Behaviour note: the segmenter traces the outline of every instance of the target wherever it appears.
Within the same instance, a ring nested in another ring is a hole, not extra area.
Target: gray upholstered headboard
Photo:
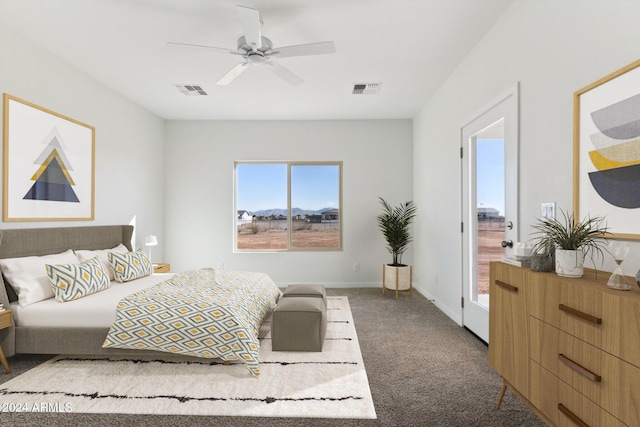
[[[121,243],[131,250],[131,240],[133,232],[133,225],[109,225],[107,226],[94,226],[20,229],[8,229],[0,230],[0,259],[29,256],[38,256],[63,252],[69,249],[77,249],[92,250],[112,248]],[[15,300],[15,294],[3,281],[0,287],[0,301],[7,305],[10,300]]]

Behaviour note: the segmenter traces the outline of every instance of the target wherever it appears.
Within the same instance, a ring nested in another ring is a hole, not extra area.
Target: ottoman
[[[323,285],[289,285],[283,293],[283,297],[313,297],[322,298],[326,306],[327,302],[327,298],[325,289]]]
[[[273,312],[271,325],[272,351],[308,351],[321,352],[326,333],[327,323],[326,305],[322,297],[304,297],[282,297]]]

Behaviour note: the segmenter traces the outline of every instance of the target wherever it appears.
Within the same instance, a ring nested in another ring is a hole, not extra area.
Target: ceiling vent
[[[357,83],[353,85],[352,94],[357,95],[374,95],[378,93],[381,87],[381,83]]]
[[[208,94],[204,91],[200,85],[189,85],[177,84],[175,85],[174,85],[180,92],[187,96],[207,96]]]

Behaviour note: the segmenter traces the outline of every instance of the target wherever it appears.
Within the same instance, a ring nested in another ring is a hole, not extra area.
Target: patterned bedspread
[[[224,360],[242,360],[254,376],[259,376],[259,328],[264,319],[274,308],[281,292],[272,280],[265,273],[260,273],[207,269],[184,272],[156,285],[128,296],[119,302],[116,313],[116,319],[109,331],[103,347],[153,350],[207,358],[220,358]]]

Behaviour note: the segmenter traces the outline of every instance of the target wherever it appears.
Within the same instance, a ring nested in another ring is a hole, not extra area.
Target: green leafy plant
[[[534,244],[532,250],[533,254],[548,254],[556,248],[567,250],[575,250],[582,249],[586,255],[588,255],[593,262],[593,255],[597,253],[598,255],[603,256],[603,249],[607,243],[606,236],[609,234],[608,229],[603,217],[598,216],[594,217],[587,217],[581,221],[576,221],[573,214],[561,211],[563,219],[549,218],[541,218],[533,227],[535,230],[533,234],[534,238]]]
[[[383,211],[377,218],[379,228],[383,234],[387,244],[387,248],[393,257],[393,266],[403,266],[401,260],[402,254],[407,250],[409,243],[413,240],[410,231],[410,226],[417,213],[417,207],[412,200],[401,204],[397,207],[393,207],[381,197],[378,198],[382,206]]]

